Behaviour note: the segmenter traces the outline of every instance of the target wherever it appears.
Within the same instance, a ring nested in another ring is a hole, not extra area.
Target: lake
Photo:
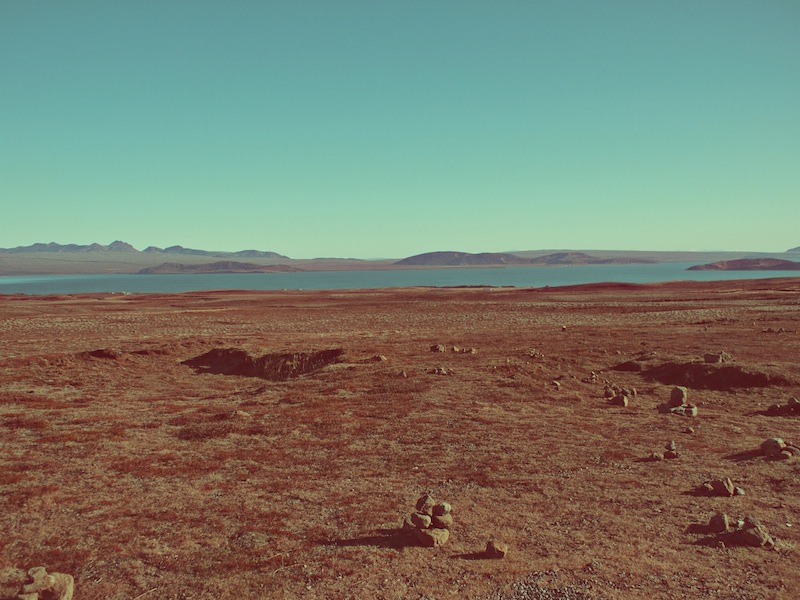
[[[40,295],[114,292],[119,293],[173,293],[207,290],[294,290],[361,289],[426,286],[543,287],[605,282],[647,283],[682,280],[707,281],[800,276],[797,271],[686,271],[688,267],[697,263],[662,263],[654,264],[566,266],[527,266],[480,268],[441,268],[401,270],[312,271],[283,273],[122,275],[62,275],[0,276],[0,294],[23,294]]]

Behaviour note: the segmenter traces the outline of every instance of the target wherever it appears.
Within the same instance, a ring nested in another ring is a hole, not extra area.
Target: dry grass
[[[361,598],[482,597],[536,574],[543,585],[576,585],[601,598],[795,598],[800,592],[797,569],[800,534],[800,461],[770,462],[750,451],[772,435],[800,441],[800,420],[759,414],[767,406],[797,394],[800,317],[797,280],[538,290],[378,290],[355,292],[228,292],[159,296],[102,296],[4,299],[0,327],[0,556],[5,563],[72,573],[81,599],[180,598],[272,597]],[[701,416],[692,420],[657,413],[671,385],[610,367],[655,351],[654,363],[683,364],[724,348],[751,371],[782,375],[764,387],[690,390]],[[254,356],[343,347],[342,362],[286,382],[196,371],[180,363],[216,348],[239,348]],[[418,495],[428,490],[454,504],[456,521],[450,543],[436,551],[416,547],[394,532]],[[778,540],[776,550],[707,547],[689,525],[705,522],[717,510],[758,516]],[[690,492],[705,480],[728,475],[748,493],[731,499],[700,497]],[[603,396],[604,380],[637,388],[639,396],[628,409],[611,406]],[[512,551],[503,562],[479,558],[490,536],[509,542]],[[656,463],[640,461],[672,438],[678,442],[681,459]],[[477,348],[477,354],[453,354],[452,346]],[[434,343],[447,345],[447,353],[429,352]]]

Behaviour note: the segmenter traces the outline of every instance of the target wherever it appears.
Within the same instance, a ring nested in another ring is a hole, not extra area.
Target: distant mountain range
[[[36,243],[29,246],[20,246],[13,248],[0,248],[0,253],[16,254],[31,253],[75,253],[98,252],[118,252],[141,253],[135,247],[123,241],[115,241],[108,245],[103,245],[95,243],[87,245],[69,244],[64,245],[56,243]],[[154,246],[147,247],[142,253],[151,254],[184,255],[216,257],[224,258],[228,257],[288,259],[288,257],[275,252],[252,250],[246,250],[234,252],[211,251],[192,249],[176,245],[162,249]]]
[[[169,274],[192,273],[250,273],[259,272],[263,273],[272,272],[291,272],[302,271],[302,269],[285,265],[260,265],[252,263],[246,263],[234,261],[219,261],[213,263],[191,264],[185,264],[170,262],[164,263],[158,266],[148,267],[140,270],[135,274]]]
[[[419,254],[393,263],[399,266],[483,266],[506,265],[570,265],[652,263],[657,262],[649,259],[617,258],[600,259],[582,252],[561,252],[549,254],[535,258],[524,258],[511,253],[482,253],[474,254],[463,252],[444,251]]]

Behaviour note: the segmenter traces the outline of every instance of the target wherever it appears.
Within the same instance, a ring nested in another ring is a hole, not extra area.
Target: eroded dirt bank
[[[794,598],[800,596],[800,458],[770,461],[757,450],[767,437],[800,442],[800,415],[768,409],[800,395],[800,282],[794,279],[652,285],[598,285],[534,290],[428,289],[315,292],[223,292],[168,295],[0,296],[0,564],[73,574],[77,599],[167,598],[498,598],[511,593],[515,582],[603,598]],[[439,549],[421,548],[397,531],[417,497],[428,491],[452,504],[455,520],[448,542]],[[752,514],[770,531],[775,547],[722,546],[702,528],[717,511],[738,519]],[[685,385],[698,414],[693,418],[658,412],[675,385]],[[703,482],[727,477],[746,492],[730,498],[698,494]],[[510,545],[506,559],[486,559],[482,553],[490,537]],[[605,388],[637,388],[627,407],[613,405]],[[645,460],[675,440],[678,459]],[[706,363],[705,354],[725,351],[734,361]],[[254,376],[246,369],[279,372],[279,377]]]

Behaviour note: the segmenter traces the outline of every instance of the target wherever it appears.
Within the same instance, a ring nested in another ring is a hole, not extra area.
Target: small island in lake
[[[693,266],[686,270],[738,270],[742,271],[763,270],[800,270],[800,263],[788,260],[768,258],[752,258],[748,259],[738,259],[711,263]]]

